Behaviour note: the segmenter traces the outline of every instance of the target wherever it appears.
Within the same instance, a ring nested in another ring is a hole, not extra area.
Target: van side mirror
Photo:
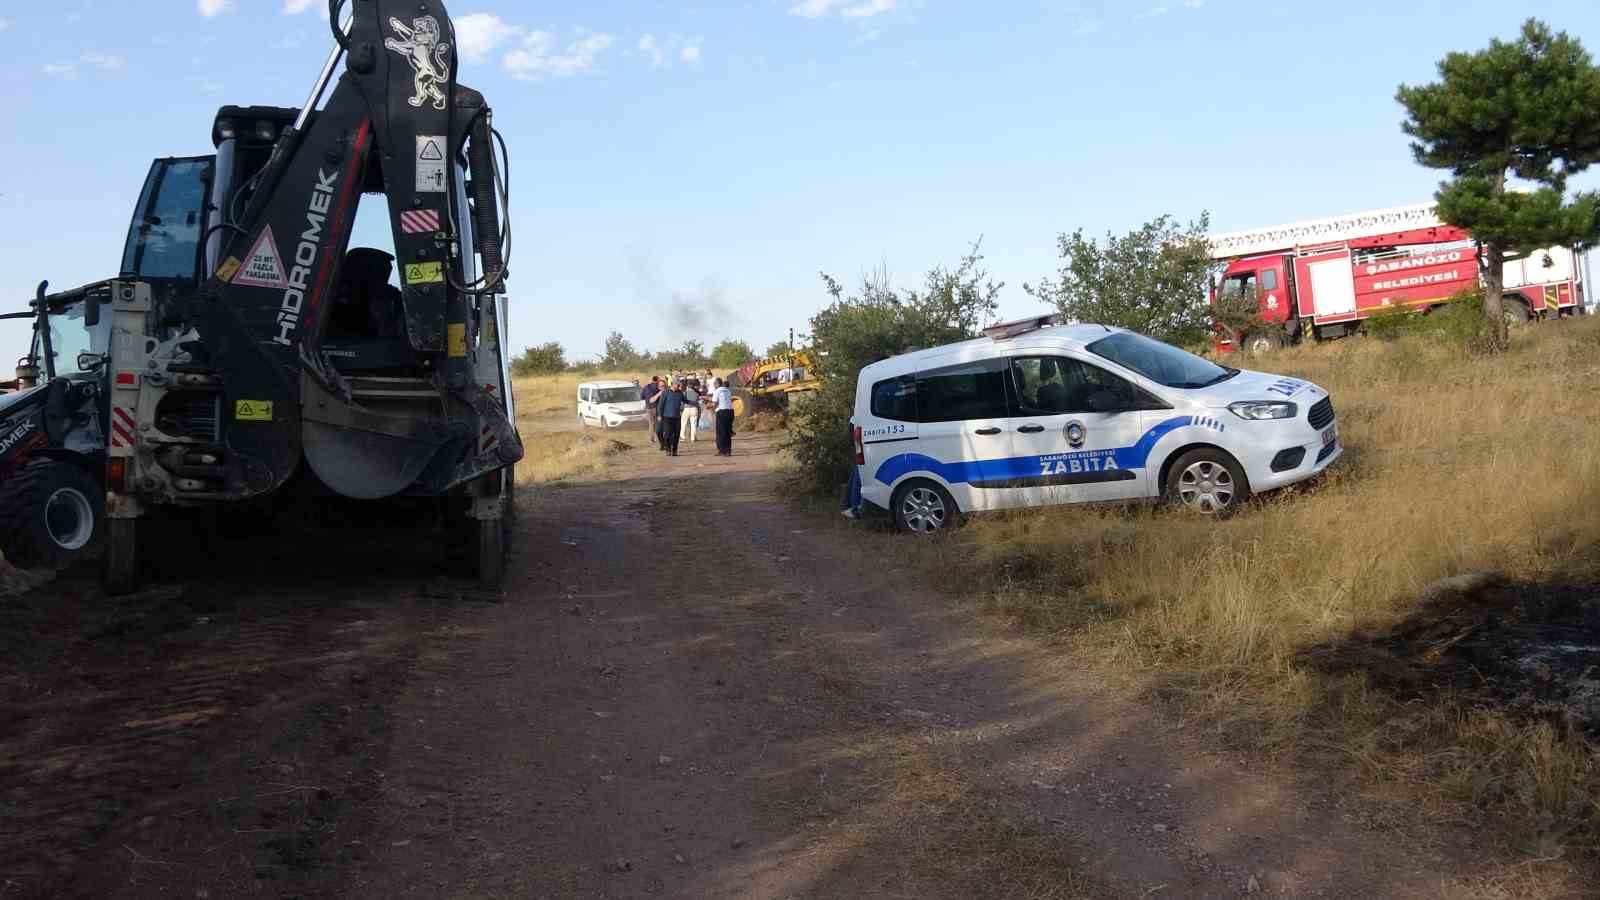
[[[92,352],[85,352],[77,355],[76,363],[79,371],[88,372],[96,371],[105,364],[106,358],[104,355]]]

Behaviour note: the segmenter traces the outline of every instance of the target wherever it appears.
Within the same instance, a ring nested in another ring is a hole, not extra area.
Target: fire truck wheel
[[[1232,515],[1250,494],[1248,482],[1243,470],[1232,456],[1220,450],[1209,448],[1199,448],[1186,453],[1170,466],[1167,477],[1166,494],[1168,502],[1189,511],[1222,519]]]
[[[52,460],[36,460],[0,485],[0,551],[17,567],[62,566],[80,556],[93,542],[99,531],[103,512],[103,493],[90,475],[70,463]]]
[[[1287,342],[1284,334],[1279,331],[1267,331],[1257,333],[1248,337],[1244,343],[1245,352],[1249,355],[1256,356],[1269,354],[1286,346]]]
[[[138,519],[113,519],[106,522],[106,549],[103,579],[107,593],[113,595],[130,593],[138,587],[137,548]]]
[[[1527,323],[1531,317],[1529,307],[1521,298],[1514,296],[1505,296],[1502,301],[1502,315],[1509,329],[1517,328]]]

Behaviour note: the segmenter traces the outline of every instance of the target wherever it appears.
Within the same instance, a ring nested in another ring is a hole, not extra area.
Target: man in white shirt
[[[731,390],[721,378],[715,380],[716,386],[712,393],[712,397],[715,414],[715,434],[718,456],[732,456],[732,444],[734,415]]]
[[[684,403],[683,410],[681,414],[681,425],[680,442],[695,442],[697,437],[699,418],[701,413],[700,396],[692,381],[683,387]]]

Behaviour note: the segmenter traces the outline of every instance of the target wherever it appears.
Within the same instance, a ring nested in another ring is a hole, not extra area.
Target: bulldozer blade
[[[342,390],[332,389],[319,378],[320,371],[309,367],[302,371],[303,410],[301,428],[303,450],[310,468],[325,485],[341,495],[357,499],[380,499],[398,494],[412,485],[447,444],[452,444],[453,430],[436,415],[413,409],[409,414],[394,414],[366,408]]]
[[[380,499],[398,494],[414,483],[440,449],[440,444],[322,423],[308,420],[303,423],[302,433],[305,456],[313,471],[324,484],[341,495],[357,499]]]

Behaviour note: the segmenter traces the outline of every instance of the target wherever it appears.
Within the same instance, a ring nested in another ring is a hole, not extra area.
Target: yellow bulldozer
[[[816,371],[815,360],[808,350],[798,350],[745,363],[729,376],[736,422],[741,421],[758,412],[787,412],[790,395],[819,390],[822,383]]]

